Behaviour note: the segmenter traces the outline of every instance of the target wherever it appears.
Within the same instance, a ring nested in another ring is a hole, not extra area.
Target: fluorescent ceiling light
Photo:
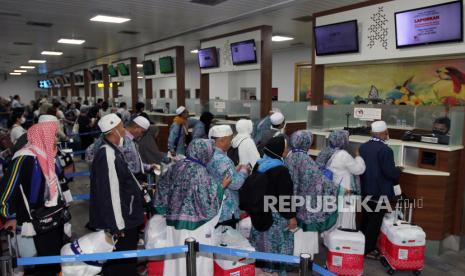
[[[86,42],[84,41],[86,40],[74,39],[70,39],[62,38],[57,41],[58,43],[67,44],[80,45]]]
[[[122,23],[132,20],[128,18],[117,17],[101,15],[98,15],[90,19],[90,21],[102,22],[111,23]]]
[[[295,38],[286,36],[274,35],[276,36],[272,36],[272,41],[276,42],[280,42],[292,40]]]
[[[59,56],[63,54],[63,52],[49,51],[42,51],[41,54],[44,55],[48,55]]]
[[[142,68],[143,66],[143,64],[137,64],[137,68]]]
[[[36,64],[46,63],[46,60],[29,60],[28,63],[38,63]]]
[[[34,66],[20,66],[21,69],[33,69],[36,67]]]
[[[28,71],[26,70],[14,70],[15,73],[25,73]]]
[[[143,79],[143,77],[141,76],[136,77],[139,79]]]
[[[20,73],[14,72],[10,72],[12,73],[9,73],[9,75],[14,75],[18,76],[19,75],[23,75]]]
[[[190,53],[195,54],[196,54],[200,51],[198,49],[194,49],[190,51]]]

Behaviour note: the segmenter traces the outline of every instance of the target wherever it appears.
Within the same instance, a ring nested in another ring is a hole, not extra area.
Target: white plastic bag
[[[229,226],[220,226],[213,231],[212,238],[212,244],[215,246],[219,246],[250,251],[255,251],[255,248],[250,244],[248,240],[244,237],[236,230]],[[235,269],[239,267],[254,264],[255,260],[246,258],[237,257],[224,255],[214,254],[215,263],[224,270],[228,270]]]
[[[318,254],[319,250],[318,236],[318,232],[305,232],[301,229],[298,229],[294,234],[294,250],[293,255],[296,256],[301,256],[299,255],[304,253],[308,254],[311,254],[313,259],[313,255]]]
[[[251,217],[249,216],[245,218],[240,220],[238,224],[238,230],[242,236],[243,236],[247,239],[249,239],[252,226]]]
[[[144,234],[145,246],[146,249],[162,248],[167,246],[167,229],[166,218],[161,215],[153,215],[148,222],[145,228]]]
[[[18,249],[18,255],[21,257],[33,257],[37,256],[37,253],[33,237],[27,237],[23,236],[20,234],[16,234],[17,243]]]

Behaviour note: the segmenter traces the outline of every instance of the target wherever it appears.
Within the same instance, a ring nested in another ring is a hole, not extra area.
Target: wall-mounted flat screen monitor
[[[113,65],[109,65],[108,68],[108,72],[111,78],[112,77],[116,77],[118,76],[118,72],[117,71]]]
[[[169,74],[174,72],[173,61],[172,57],[168,56],[164,57],[159,58],[160,73],[165,74]]]
[[[128,76],[130,74],[127,66],[125,65],[127,64],[122,63],[118,63],[118,71],[119,71],[121,76]]]
[[[218,67],[218,57],[217,48],[215,47],[208,47],[210,48],[199,49],[198,54],[198,60],[200,69],[214,68]]]
[[[148,76],[149,75],[155,75],[155,65],[153,61],[151,60],[147,60],[143,62],[143,69],[144,75]]]
[[[234,66],[235,65],[250,64],[257,63],[256,49],[255,40],[251,40],[243,41],[230,44],[232,61]]]
[[[397,48],[440,43],[455,42],[459,42],[463,41],[463,5],[462,1],[456,1],[405,11],[395,12],[396,38],[396,44]]]
[[[354,53],[359,52],[358,29],[357,20],[353,20],[351,21],[343,22],[332,24],[314,27],[314,36],[316,55],[318,56],[338,54],[349,53]]]
[[[48,80],[38,80],[38,88],[45,89],[51,88],[51,85]]]
[[[94,69],[92,72],[92,77],[93,75],[92,80],[94,81],[98,81],[103,79],[102,73],[97,69]]]

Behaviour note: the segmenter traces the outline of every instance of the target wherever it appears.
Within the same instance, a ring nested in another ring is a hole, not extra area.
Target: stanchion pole
[[[188,250],[186,253],[186,260],[187,276],[196,276],[196,252],[197,254],[199,248],[198,243],[194,238],[187,238],[185,241],[185,245],[187,245]]]
[[[300,276],[311,276],[312,274],[312,270],[313,262],[310,254],[301,254],[300,257]]]

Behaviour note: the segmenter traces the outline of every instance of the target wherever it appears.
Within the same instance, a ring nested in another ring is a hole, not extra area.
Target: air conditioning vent
[[[0,11],[0,16],[16,17],[20,17],[22,16],[21,14],[12,12]]]
[[[290,44],[290,46],[294,47],[298,47],[305,46],[305,43],[301,42],[298,42]]]
[[[30,42],[13,42],[14,45],[26,46],[30,46],[34,44]]]
[[[88,50],[96,50],[99,48],[92,46],[84,46],[83,49]]]
[[[16,53],[10,53],[7,55],[12,56],[19,56],[22,54]]]
[[[136,35],[140,33],[136,31],[134,31],[124,30],[117,33],[121,34],[132,35]]]
[[[293,18],[293,20],[301,22],[311,22],[313,20],[313,16],[309,15],[305,16],[299,17],[296,18]]]
[[[53,24],[52,23],[44,22],[27,21],[26,24],[32,26],[42,27],[49,28],[53,26]]]
[[[228,0],[191,0],[192,3],[206,5],[210,6],[214,6],[226,1]]]

